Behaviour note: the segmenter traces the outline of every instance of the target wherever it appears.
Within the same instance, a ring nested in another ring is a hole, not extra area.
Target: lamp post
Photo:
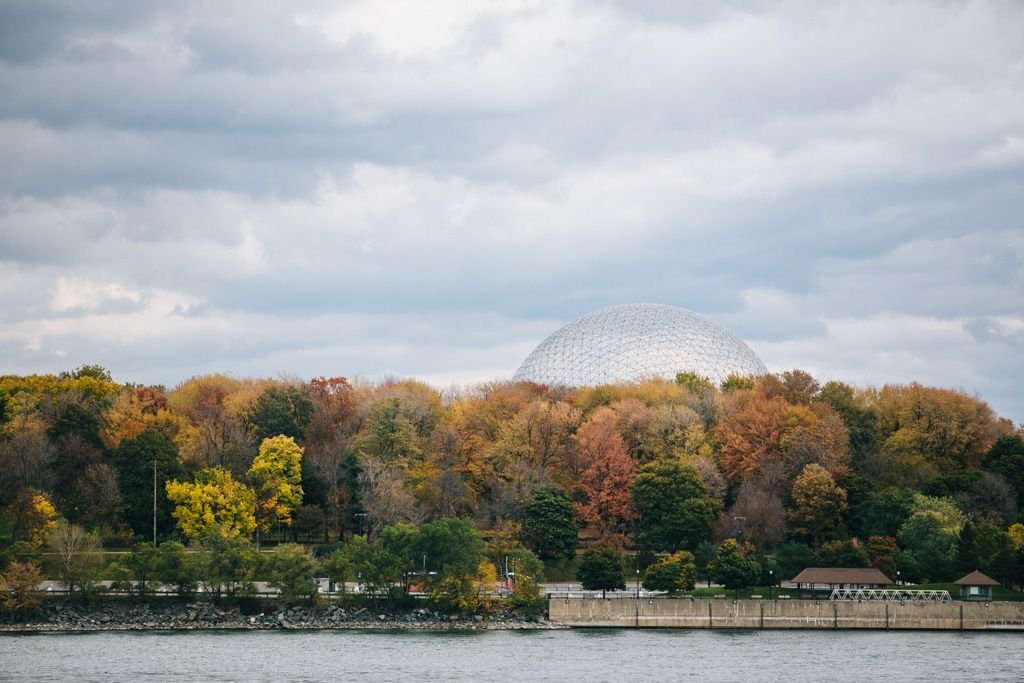
[[[896,581],[898,588],[901,584],[900,577],[900,570],[897,570],[897,583]]]
[[[769,599],[771,600],[773,596],[772,592],[774,585],[774,579],[773,570],[769,569],[770,580],[769,589]]]
[[[366,513],[355,513],[354,516],[357,520],[358,524],[358,535],[363,535],[363,522],[366,517]]]
[[[153,461],[153,543],[154,549],[157,545],[157,462],[155,458]]]

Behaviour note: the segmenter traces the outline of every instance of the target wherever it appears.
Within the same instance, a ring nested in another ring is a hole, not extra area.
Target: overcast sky
[[[666,302],[708,315],[740,335],[774,372],[795,368],[861,385],[916,381],[975,392],[1005,417],[1024,419],[1024,2],[679,3],[663,0],[616,2],[187,2],[1,0],[0,10],[0,373],[53,372],[92,362],[107,366],[117,380],[175,385],[193,375],[419,377],[439,387],[509,377],[533,347],[557,327],[598,307],[626,302]]]

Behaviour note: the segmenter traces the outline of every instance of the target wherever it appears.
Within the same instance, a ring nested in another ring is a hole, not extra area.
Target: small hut
[[[983,600],[987,601],[991,600],[991,588],[1001,586],[999,582],[989,577],[977,570],[976,570],[954,582],[956,585],[960,586],[960,597],[964,600]]]

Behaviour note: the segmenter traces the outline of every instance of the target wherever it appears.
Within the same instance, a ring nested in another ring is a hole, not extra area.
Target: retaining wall
[[[676,628],[823,629],[912,629],[935,630],[1024,630],[1024,603],[1006,602],[855,602],[819,600],[762,600],[642,598],[638,599],[552,598],[549,602],[550,621],[576,627]]]

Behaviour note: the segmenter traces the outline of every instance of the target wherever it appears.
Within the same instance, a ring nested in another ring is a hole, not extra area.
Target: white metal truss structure
[[[723,327],[703,316],[682,308],[657,304],[627,304],[601,309],[579,318],[553,333],[534,349],[514,375],[515,380],[527,380],[542,384],[576,387],[628,382],[660,377],[673,380],[677,373],[689,371],[705,377],[717,385],[730,375],[757,376],[767,374],[767,368],[745,343]]]
[[[947,590],[915,590],[893,589],[857,589],[853,588],[845,589],[836,588],[832,592],[829,600],[838,601],[861,601],[865,600],[882,601],[936,601],[943,602],[952,600]]]

